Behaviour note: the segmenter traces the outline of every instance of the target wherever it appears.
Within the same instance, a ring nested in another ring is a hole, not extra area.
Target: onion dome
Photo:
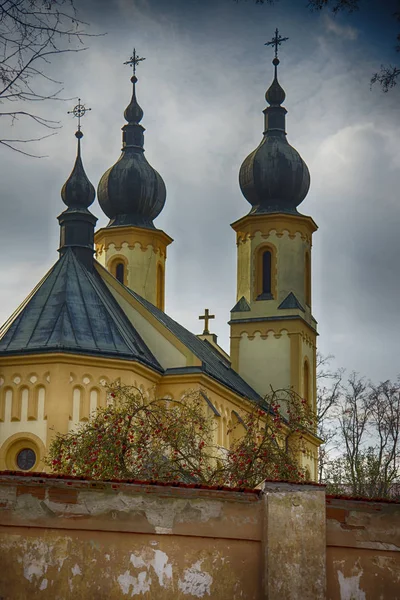
[[[72,171],[69,177],[62,187],[61,194],[62,199],[68,208],[87,208],[93,203],[95,196],[95,189],[89,180],[84,170],[81,157],[81,139],[83,135],[82,131],[78,130],[75,134],[78,141],[77,157]]]
[[[78,130],[75,134],[78,141],[77,155],[74,167],[69,177],[63,186],[61,192],[62,199],[68,208],[57,217],[60,225],[60,245],[59,249],[60,257],[64,256],[70,248],[76,257],[90,270],[93,265],[94,243],[94,230],[97,219],[88,209],[94,200],[95,196],[95,189],[89,180],[84,170],[81,157],[81,139],[83,136],[79,126]]]
[[[239,182],[242,193],[252,206],[250,214],[258,214],[274,212],[297,213],[297,207],[304,199],[308,192],[310,184],[310,177],[308,168],[298,152],[286,140],[285,121],[286,109],[280,105],[285,101],[285,93],[278,81],[277,70],[279,59],[275,56],[273,62],[275,71],[274,80],[264,96],[270,106],[263,110],[265,117],[265,127],[264,136],[259,146],[242,163],[239,174]]]
[[[136,100],[136,88],[137,78],[134,74],[131,80],[133,87],[132,98],[124,113],[127,123],[122,129],[123,133],[122,154],[116,163],[104,173],[100,180],[98,187],[98,201],[103,211],[110,219],[108,226],[126,226],[130,225],[149,228],[154,228],[153,220],[158,216],[164,206],[166,197],[166,190],[164,182],[159,174],[147,161],[144,155],[144,128],[140,123],[143,116],[143,111]]]

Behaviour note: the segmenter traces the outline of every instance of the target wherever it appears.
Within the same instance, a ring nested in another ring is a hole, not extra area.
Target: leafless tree
[[[331,452],[335,450],[337,443],[337,422],[339,403],[341,397],[342,381],[344,370],[340,369],[332,371],[330,368],[330,364],[333,358],[332,354],[326,357],[317,352],[317,434],[323,440],[323,444],[319,448],[318,474],[319,478],[319,483],[323,481],[325,469],[330,459]]]
[[[0,144],[17,152],[31,156],[38,156],[22,149],[21,145],[40,140],[54,134],[59,125],[56,121],[47,119],[31,108],[33,103],[52,99],[60,99],[60,95],[62,83],[49,75],[47,67],[54,56],[67,53],[79,52],[84,49],[83,39],[89,35],[85,32],[85,24],[77,18],[73,0],[0,0],[0,123],[3,133],[0,132]],[[10,138],[3,132],[17,121],[26,119],[32,121],[49,130],[48,134],[32,138]],[[44,88],[51,91],[43,92]]]
[[[398,489],[400,482],[399,462],[400,458],[400,384],[387,381],[375,386],[353,373],[344,387],[339,403],[337,438],[342,449],[333,459],[327,461],[324,467],[323,477],[328,486],[328,491],[335,493],[345,493],[351,495],[369,497],[396,497],[400,495]]]

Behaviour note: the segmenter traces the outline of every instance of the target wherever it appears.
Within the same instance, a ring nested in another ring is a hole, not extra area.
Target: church
[[[141,59],[133,53],[132,97],[124,113],[121,157],[102,175],[96,192],[100,208],[110,220],[107,226],[96,231],[96,218],[89,209],[95,198],[95,189],[84,171],[81,146],[82,133],[79,121],[77,136],[77,155],[73,169],[60,193],[66,208],[58,217],[60,232],[59,258],[0,330],[0,470],[45,471],[43,460],[53,436],[73,430],[80,422],[88,420],[92,412],[107,403],[105,384],[116,381],[155,393],[157,397],[180,398],[187,389],[200,389],[216,421],[216,443],[229,448],[229,427],[240,419],[240,412],[247,400],[258,401],[271,389],[291,388],[316,408],[316,325],[311,306],[311,257],[312,235],[318,228],[311,217],[301,214],[297,208],[309,192],[310,177],[306,163],[286,139],[284,91],[278,81],[277,49],[282,38],[275,33],[274,79],[266,93],[262,143],[243,161],[239,174],[239,186],[251,210],[243,204],[244,216],[231,225],[236,234],[237,256],[237,294],[227,317],[231,340],[229,356],[218,344],[216,336],[209,331],[209,311],[204,312],[204,333],[195,336],[164,312],[167,248],[174,240],[154,224],[166,202],[166,187],[160,174],[149,164],[144,155],[143,111],[137,100],[136,66]],[[312,478],[316,481],[319,439],[310,433],[306,440],[307,450],[299,459]],[[79,103],[76,109],[79,118],[85,108]]]

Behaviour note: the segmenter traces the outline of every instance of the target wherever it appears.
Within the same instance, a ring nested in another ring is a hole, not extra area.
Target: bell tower
[[[265,96],[269,106],[264,110],[265,124],[262,142],[244,161],[240,169],[239,180],[241,191],[251,206],[250,213],[232,224],[237,240],[237,301],[231,312],[230,329],[232,366],[261,396],[273,389],[291,388],[305,398],[315,408],[316,398],[316,322],[312,315],[311,282],[311,260],[312,234],[318,229],[313,219],[300,213],[297,208],[309,191],[310,178],[307,166],[299,154],[287,141],[285,127],[286,110],[282,105],[285,99],[285,93],[278,81],[277,69],[279,64],[277,49],[281,42],[287,39],[280,36],[277,29],[273,40],[266,45],[275,45],[274,79]]]
[[[145,58],[140,58],[134,49],[132,57],[124,63],[133,66],[133,75],[131,79],[133,86],[132,98],[124,113],[126,123],[122,129],[122,153],[116,164],[109,168],[100,179],[98,190],[98,200],[103,211],[110,219],[108,225],[95,233],[96,259],[104,266],[122,283],[164,311],[166,248],[173,240],[163,231],[155,228],[153,221],[163,209],[166,197],[166,190],[164,182],[160,175],[147,161],[144,155],[144,128],[140,123],[143,117],[143,111],[136,98],[136,67]]]

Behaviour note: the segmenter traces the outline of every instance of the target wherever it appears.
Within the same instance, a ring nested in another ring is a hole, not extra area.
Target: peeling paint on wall
[[[360,589],[360,579],[364,571],[360,570],[358,574],[347,577],[345,577],[341,571],[338,571],[338,578],[340,589],[340,600],[366,600],[366,595],[364,591]]]
[[[211,586],[213,579],[209,573],[201,570],[202,561],[198,561],[189,568],[184,571],[184,578],[178,580],[178,586],[184,595],[191,595],[198,598],[202,598],[206,594],[211,595]]]

